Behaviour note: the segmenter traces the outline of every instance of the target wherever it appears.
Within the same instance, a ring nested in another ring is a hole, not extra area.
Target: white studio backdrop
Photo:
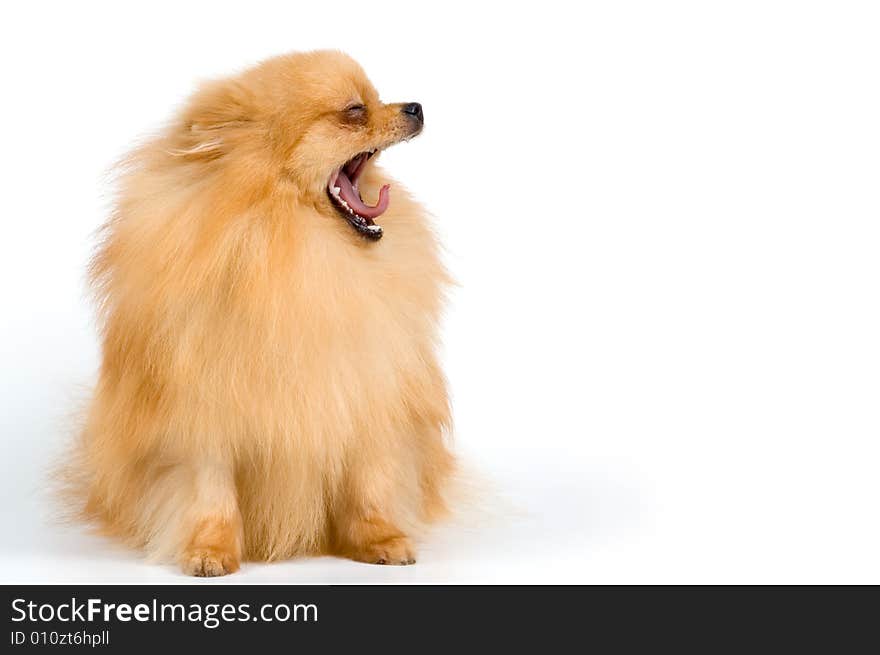
[[[84,291],[84,268],[110,199],[107,169],[131,144],[166,120],[199,80],[229,74],[276,53],[316,48],[343,48],[360,61],[385,99],[421,101],[427,125],[422,137],[382,154],[383,165],[432,211],[456,279],[444,328],[444,359],[454,399],[457,448],[488,490],[466,519],[435,534],[414,568],[371,567],[327,558],[245,568],[227,582],[476,582],[685,583],[880,582],[878,399],[880,395],[880,191],[880,8],[871,2],[636,2],[443,3],[339,2],[24,3],[6,8],[0,31],[0,174],[0,287],[3,299],[0,326],[0,582],[187,582],[174,568],[144,564],[136,555],[49,522],[43,472],[65,438],[66,415],[86,393],[99,362],[92,308]]]

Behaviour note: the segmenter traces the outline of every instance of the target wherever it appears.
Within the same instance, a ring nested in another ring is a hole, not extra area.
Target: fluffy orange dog
[[[420,133],[424,118],[419,104],[383,104],[356,62],[338,52],[315,52],[274,58],[238,76],[203,88],[162,135],[134,152],[123,167],[118,205],[91,268],[102,317],[103,361],[95,394],[70,467],[75,496],[86,516],[111,533],[159,558],[176,560],[188,575],[213,576],[234,572],[242,559],[270,560],[308,554],[333,554],[378,564],[414,563],[413,530],[444,512],[443,486],[454,464],[443,438],[450,416],[444,379],[435,355],[436,327],[447,277],[421,208],[373,164],[379,151]]]

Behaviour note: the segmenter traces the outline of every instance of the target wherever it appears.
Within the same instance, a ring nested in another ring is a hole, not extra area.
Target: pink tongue
[[[361,198],[358,190],[354,188],[348,175],[342,170],[337,178],[335,183],[340,189],[340,197],[359,215],[365,218],[373,219],[377,218],[387,210],[390,200],[390,195],[389,193],[390,185],[386,184],[381,188],[376,206],[366,205]]]

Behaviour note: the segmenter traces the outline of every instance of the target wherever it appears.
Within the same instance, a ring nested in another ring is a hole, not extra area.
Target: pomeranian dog
[[[280,56],[230,79],[203,86],[161,135],[134,151],[120,167],[119,196],[90,270],[101,318],[102,364],[94,395],[68,465],[70,500],[104,532],[143,550],[154,559],[178,562],[186,574],[217,577],[237,570],[242,560],[274,560],[303,555],[330,554],[376,564],[413,564],[416,556],[412,539],[420,527],[445,514],[444,487],[455,465],[445,441],[451,415],[444,377],[437,360],[437,323],[448,278],[423,209],[375,165],[382,150],[420,134],[425,118],[418,102],[384,104],[358,64],[343,53],[323,51]]]

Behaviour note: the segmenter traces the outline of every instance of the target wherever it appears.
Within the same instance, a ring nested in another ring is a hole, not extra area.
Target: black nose
[[[413,102],[407,104],[402,107],[402,112],[413,117],[420,123],[424,123],[424,117],[422,107],[420,103]]]

